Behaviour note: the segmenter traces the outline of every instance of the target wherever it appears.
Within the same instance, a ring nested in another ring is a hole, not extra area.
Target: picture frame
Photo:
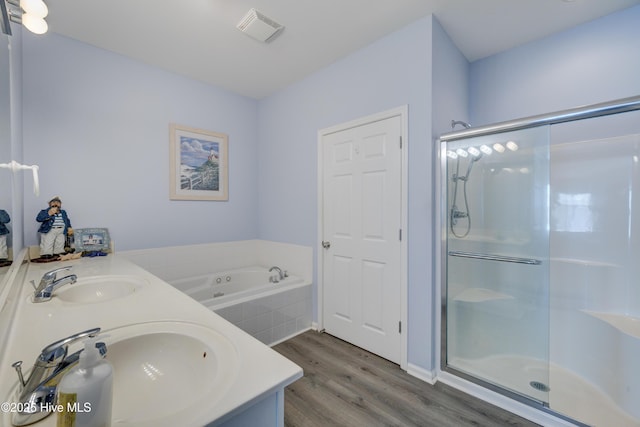
[[[88,252],[95,251],[110,252],[111,248],[111,241],[108,229],[106,228],[84,228],[80,229],[75,229],[73,234],[74,238],[75,252]]]
[[[228,201],[228,135],[222,133],[193,128],[173,123],[170,126],[170,200],[195,200]]]

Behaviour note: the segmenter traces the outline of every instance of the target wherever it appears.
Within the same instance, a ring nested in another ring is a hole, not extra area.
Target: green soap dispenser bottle
[[[96,338],[90,338],[85,341],[84,350],[80,353],[78,364],[63,377],[58,386],[58,411],[57,427],[110,427],[112,415],[113,370],[111,364],[101,356],[99,350],[95,347]]]

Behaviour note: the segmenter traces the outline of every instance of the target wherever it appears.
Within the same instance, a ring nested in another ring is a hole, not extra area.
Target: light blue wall
[[[103,50],[51,33],[44,36],[35,36],[25,31],[23,35],[24,131],[24,162],[40,165],[41,195],[37,199],[29,191],[30,179],[25,183],[25,244],[38,244],[35,217],[52,196],[59,195],[70,216],[74,227],[109,227],[118,249],[123,250],[256,238],[258,234],[258,162],[257,101],[169,73]],[[169,201],[169,126],[170,122],[229,134],[229,202]]]
[[[434,141],[442,134],[451,131],[451,120],[459,120],[469,122],[469,88],[470,64],[450,38],[438,21],[434,18],[433,35],[433,136]],[[456,126],[456,130],[462,129]]]
[[[317,236],[317,178],[318,130],[404,105],[409,105],[409,140],[407,145],[409,152],[408,248],[409,252],[409,359],[425,367],[430,367],[431,293],[432,224],[431,177],[431,45],[432,17],[427,17],[391,34],[260,102],[260,176],[259,187],[260,193],[259,216],[261,238],[318,247]],[[314,269],[317,278],[317,265]]]
[[[487,124],[622,98],[640,94],[640,6],[636,6],[563,32],[476,62],[471,65],[471,87],[470,104],[471,118],[474,125]]]

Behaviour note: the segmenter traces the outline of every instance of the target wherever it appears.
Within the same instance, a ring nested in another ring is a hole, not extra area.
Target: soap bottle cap
[[[84,351],[80,352],[78,366],[82,369],[86,369],[97,365],[101,358],[100,351],[96,348],[97,336],[87,338],[84,342]]]

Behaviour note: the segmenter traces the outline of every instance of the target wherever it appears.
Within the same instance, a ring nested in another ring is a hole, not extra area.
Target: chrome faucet
[[[52,270],[44,274],[39,284],[34,293],[33,302],[38,303],[48,301],[52,298],[54,290],[66,284],[74,284],[77,280],[77,275],[71,274],[57,280],[57,273],[70,270],[72,266],[67,266]]]
[[[270,278],[270,281],[274,283],[278,283],[280,280],[284,280],[288,275],[287,271],[283,271],[282,269],[277,266],[273,266],[269,269],[269,273],[275,270],[278,272],[278,278]]]
[[[80,354],[83,350],[78,351],[68,356],[68,345],[83,338],[94,337],[100,332],[100,328],[94,328],[70,336],[55,342],[44,348],[36,360],[27,381],[24,380],[21,367],[22,361],[15,362],[11,365],[16,369],[19,380],[19,386],[17,392],[17,396],[19,404],[17,407],[20,411],[13,413],[13,425],[22,426],[37,422],[50,414],[56,403],[57,386],[65,373],[78,363]],[[95,344],[103,357],[106,353],[106,345],[101,342]]]

